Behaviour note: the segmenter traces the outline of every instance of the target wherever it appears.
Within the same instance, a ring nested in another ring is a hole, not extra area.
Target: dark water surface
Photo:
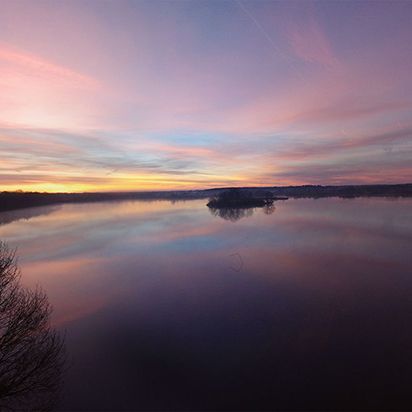
[[[412,200],[364,199],[343,200],[339,199],[291,200],[276,203],[275,211],[211,214],[202,200],[182,203],[158,202],[114,202],[46,207],[0,215],[0,238],[17,247],[25,285],[42,285],[54,307],[54,324],[65,332],[70,363],[60,406],[61,410],[190,410],[393,409],[412,410]]]

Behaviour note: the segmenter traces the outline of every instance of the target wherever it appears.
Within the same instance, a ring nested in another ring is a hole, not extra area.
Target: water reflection
[[[0,226],[0,235],[18,247],[26,285],[43,285],[54,307],[53,324],[67,330],[67,347],[74,364],[68,373],[60,410],[297,410],[341,409],[354,410],[411,409],[410,377],[412,373],[412,282],[411,278],[412,200],[360,199],[292,200],[276,203],[276,212],[270,216],[257,212],[237,225],[210,216],[203,201],[171,204],[167,202],[148,204],[133,202],[63,206],[53,214]]]
[[[3,212],[0,213],[0,225],[4,225],[15,221],[24,220],[28,220],[34,217],[42,216],[43,215],[47,215],[54,212],[58,210],[60,206],[44,206],[42,207],[35,207],[16,210]]]
[[[57,333],[49,328],[49,319],[51,308],[45,294],[38,289],[32,291],[21,287],[19,283],[19,274],[14,253],[8,249],[4,243],[0,242],[0,406],[1,410],[51,410],[56,402],[61,380],[61,375],[64,364],[64,352],[63,341]]]
[[[252,216],[254,212],[254,208],[214,208],[210,207],[209,209],[211,214],[214,216],[217,216],[225,220],[229,220],[230,221],[235,222],[243,218]]]
[[[252,216],[257,208],[243,208],[239,207],[233,208],[224,207],[218,208],[209,207],[208,209],[213,216],[217,216],[223,219],[228,221],[235,222],[243,218]],[[275,206],[272,204],[265,206],[261,208],[264,214],[268,215],[272,214],[275,210]]]

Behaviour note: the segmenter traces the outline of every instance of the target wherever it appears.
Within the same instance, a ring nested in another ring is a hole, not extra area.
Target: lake
[[[123,201],[41,207],[0,214],[0,239],[17,248],[23,283],[28,287],[42,286],[54,308],[52,323],[66,335],[68,365],[59,410],[181,410],[412,409],[412,199],[327,199],[291,199],[274,203],[276,208],[211,213],[203,200],[180,202]]]

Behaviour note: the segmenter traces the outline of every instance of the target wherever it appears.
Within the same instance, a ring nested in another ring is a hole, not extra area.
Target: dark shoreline
[[[169,191],[131,192],[73,193],[50,193],[28,192],[0,192],[0,212],[32,207],[68,203],[80,203],[106,201],[129,200],[169,200],[174,201],[200,199],[208,199],[230,188],[216,188],[212,189]],[[367,197],[389,197],[393,198],[406,197],[412,197],[412,183],[407,184],[367,185],[324,186],[316,185],[290,186],[278,187],[274,186],[260,187],[243,187],[242,189],[256,195],[261,191],[270,191],[273,196],[281,196],[293,198],[313,198],[336,197],[346,198]]]

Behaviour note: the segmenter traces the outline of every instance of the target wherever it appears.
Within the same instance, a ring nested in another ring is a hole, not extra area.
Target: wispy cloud
[[[332,47],[328,38],[318,22],[313,15],[304,20],[300,25],[290,24],[287,33],[287,35],[292,52],[299,58],[306,62],[318,64],[331,68],[338,66],[338,60],[333,51]]]
[[[88,105],[101,90],[101,84],[97,79],[28,52],[0,43],[0,85],[2,92],[0,99],[0,122],[9,124],[35,126],[62,127],[75,126],[80,121],[85,125],[85,119],[89,118],[89,125],[91,115],[97,111]]]
[[[4,63],[5,62],[12,67],[13,70],[19,71],[29,72],[31,75],[39,77],[45,77],[49,80],[64,82],[69,83],[72,87],[76,87],[76,85],[92,89],[97,88],[99,84],[97,80],[89,76],[82,74],[63,66],[54,63],[42,58],[16,49],[4,44],[0,43],[0,62]]]
[[[334,139],[330,139],[322,143],[316,142],[312,143],[303,141],[295,145],[291,145],[285,150],[279,150],[276,154],[277,158],[283,158],[289,160],[299,160],[329,157],[346,152],[351,153],[362,151],[366,151],[367,154],[374,150],[379,149],[384,156],[395,148],[401,149],[404,145],[412,146],[412,128],[407,129],[393,130],[387,132],[364,136],[350,137],[343,137]]]

